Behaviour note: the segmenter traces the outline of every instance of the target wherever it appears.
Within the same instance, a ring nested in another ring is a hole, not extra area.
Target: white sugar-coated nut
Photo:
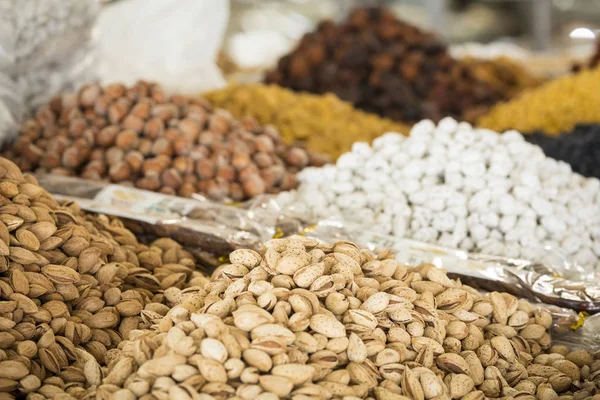
[[[537,222],[535,217],[529,217],[522,215],[522,216],[518,218],[516,226],[524,228],[533,229],[537,226]]]
[[[445,200],[441,198],[429,198],[431,199],[427,199],[427,200],[424,204],[427,208],[436,212],[442,211],[445,207]]]
[[[484,226],[485,225],[475,224],[476,225],[470,227],[470,235],[473,240],[477,243],[487,238],[489,234],[489,229]]]
[[[486,185],[484,179],[483,181],[480,177],[472,176],[465,176],[464,181],[464,188],[471,193],[479,191],[484,189]]]
[[[419,190],[419,191],[414,192],[409,195],[408,198],[413,205],[422,205],[428,200],[429,194],[427,191],[423,190]]]
[[[499,228],[501,232],[506,233],[513,229],[513,228],[516,224],[517,218],[517,216],[513,215],[504,215],[501,219],[500,221]]]
[[[363,158],[367,158],[372,156],[373,155],[373,151],[369,144],[365,142],[357,142],[352,145],[352,153],[358,155]]]
[[[410,137],[420,138],[424,137],[427,138],[431,136],[432,131],[434,131],[436,127],[433,121],[429,120],[422,120],[414,124],[410,132]]]
[[[481,252],[487,254],[500,254],[504,253],[505,247],[503,243],[495,239],[487,239],[477,245],[481,248]]]
[[[336,177],[337,169],[332,165],[325,165],[322,170],[324,179],[330,182],[335,181]]]
[[[370,160],[376,159],[381,160],[387,162],[389,162],[394,159],[394,158],[398,153],[400,151],[400,147],[393,145],[390,146],[387,146],[377,151],[378,152],[374,155],[375,156],[370,158]],[[406,155],[409,157],[411,156]]]
[[[417,191],[421,188],[421,184],[418,180],[410,179],[409,180],[405,180],[402,185],[402,188],[405,193],[409,194]]]
[[[541,241],[547,238],[548,237],[548,233],[546,229],[543,228],[545,227],[540,226],[536,226],[535,231],[536,238],[540,241]]]
[[[450,117],[446,117],[442,119],[441,119],[438,124],[436,129],[439,131],[446,132],[453,132],[457,130],[458,126],[458,122],[452,118]],[[468,130],[469,128],[464,125],[460,127]]]
[[[537,176],[532,173],[523,173],[520,177],[519,181],[522,184],[533,189],[539,189],[541,186],[540,180],[538,176]]]
[[[425,154],[427,150],[427,144],[423,142],[413,142],[408,146],[407,151],[410,156],[416,158],[422,157]]]
[[[446,171],[444,176],[444,180],[446,184],[458,190],[464,186],[464,178],[462,174],[458,173],[454,173]]]
[[[432,222],[433,227],[440,232],[451,232],[455,225],[456,221],[456,217],[452,213],[445,211],[446,212],[441,212],[435,215]]]
[[[336,180],[339,182],[349,182],[352,180],[353,176],[353,172],[351,170],[345,169],[341,169],[343,170],[338,170],[336,176]]]
[[[489,238],[498,240],[502,240],[503,238],[503,234],[497,229],[490,229]]]
[[[451,206],[453,207],[449,207],[448,210],[450,212],[458,218],[464,218],[468,215],[468,211],[466,207],[464,206]]]
[[[337,168],[346,169],[354,169],[361,165],[362,157],[355,153],[345,153],[339,157],[336,163]]]
[[[422,228],[415,232],[413,236],[415,240],[419,240],[424,242],[428,242],[430,243],[436,241],[436,240],[438,236],[438,232],[433,228]]]
[[[540,196],[534,196],[531,200],[531,207],[538,215],[543,216],[552,214],[553,210],[552,203],[544,198]]]
[[[482,212],[489,209],[489,203],[491,199],[491,194],[490,190],[485,189],[475,193],[468,202],[468,207],[469,211],[474,212]]]
[[[530,187],[521,185],[520,185],[513,187],[513,194],[515,198],[524,202],[530,202],[532,198],[536,192]]]
[[[393,230],[392,232],[395,236],[400,237],[404,237],[406,233],[408,227],[407,226],[408,218],[402,215],[397,215],[393,217]]]
[[[541,219],[542,226],[544,226],[548,231],[552,233],[556,233],[562,230],[563,232],[566,228],[566,226],[564,222],[557,216],[551,215],[549,215],[542,218]]]
[[[376,208],[382,203],[386,196],[385,194],[381,192],[371,191],[366,191],[365,194],[367,202],[367,206],[371,209]]]
[[[498,226],[499,222],[499,218],[497,214],[493,212],[484,213],[481,219],[482,223],[489,228],[494,228]]]
[[[349,182],[345,182],[341,181],[343,182],[336,182],[331,184],[331,190],[336,193],[340,194],[353,192],[355,188],[353,184]]]
[[[367,193],[370,192],[379,192],[382,190],[382,186],[380,182],[373,180],[361,180],[361,182],[357,184],[354,185],[359,188],[363,191]]]
[[[588,265],[595,262],[596,260],[596,256],[594,252],[589,248],[585,248],[578,251],[574,258],[575,261],[581,265]]]
[[[474,246],[474,242],[469,238],[465,238],[460,242],[459,247],[462,249],[469,251],[473,250]]]
[[[320,173],[302,172],[298,175],[300,186],[295,197],[282,194],[277,198],[292,203],[295,211],[302,209],[299,203],[308,204],[308,211],[322,219],[343,215],[343,219],[383,234],[394,234],[445,245],[452,245],[470,251],[484,251],[514,257],[537,252],[546,245],[552,244],[588,269],[600,268],[598,257],[591,259],[600,249],[600,180],[584,178],[572,172],[568,164],[547,158],[540,149],[527,143],[519,132],[513,131],[500,135],[489,130],[475,129],[468,124],[445,118],[436,126],[429,120],[415,124],[410,137],[389,133],[375,140],[372,146],[362,143],[354,144],[351,156],[343,155],[336,164],[317,169]]]
[[[424,162],[421,160],[412,160],[404,165],[401,171],[401,173],[404,178],[419,179],[425,173],[424,166]]]
[[[336,203],[340,208],[345,209],[360,209],[364,208],[367,204],[367,198],[363,193],[359,192],[354,192],[352,193],[348,193],[340,195],[337,199]]]

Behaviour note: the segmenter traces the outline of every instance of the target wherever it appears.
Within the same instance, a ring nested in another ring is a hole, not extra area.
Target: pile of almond
[[[145,82],[139,82],[131,88],[116,83],[103,87],[93,84],[85,86],[77,93],[58,96],[38,110],[34,118],[24,122],[14,146],[5,153],[24,171],[47,172],[131,185],[143,189],[188,197],[197,192],[216,200],[229,199],[238,201],[265,193],[274,193],[295,188],[296,182],[295,173],[307,166],[319,166],[326,162],[327,158],[313,154],[299,147],[286,145],[275,129],[261,126],[251,119],[236,120],[226,110],[213,110],[209,103],[200,98],[180,96],[167,96],[159,86]]]

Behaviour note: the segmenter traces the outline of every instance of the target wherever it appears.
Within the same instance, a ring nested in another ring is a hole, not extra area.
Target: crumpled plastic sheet
[[[508,292],[532,300],[580,311],[595,313],[600,311],[600,287],[592,276],[583,276],[583,270],[562,257],[560,253],[547,248],[548,259],[532,261],[467,252],[412,240],[379,234],[347,225],[335,219],[319,221],[315,228],[306,233],[311,236],[322,239],[329,238],[348,238],[369,249],[386,248],[397,252],[399,260],[411,265],[428,262],[445,269],[451,274],[485,289],[496,288],[500,285]],[[584,280],[575,280],[570,277],[579,272]]]
[[[94,22],[99,13],[101,3],[97,0],[0,0],[0,146],[15,138],[20,121],[38,106],[47,102],[59,92],[74,89],[94,78],[95,55],[92,37]]]
[[[319,222],[315,225],[304,228],[304,235],[324,241],[350,240],[365,248],[375,251],[385,248],[396,252],[398,260],[407,264],[416,266],[422,263],[431,263],[446,270],[452,278],[460,278],[463,283],[485,291],[504,291],[535,303],[535,307],[547,309],[553,314],[552,336],[555,343],[563,343],[573,347],[600,350],[600,313],[595,315],[589,314],[600,311],[600,286],[592,281],[585,282],[568,280],[560,276],[562,271],[569,270],[572,266],[557,253],[553,253],[551,249],[547,249],[555,264],[470,253],[465,251],[446,248],[417,241],[378,234],[361,229],[349,227],[337,220],[332,219]]]
[[[120,217],[128,228],[138,236],[157,237],[170,237],[178,241],[210,266],[218,266],[220,257],[224,257],[237,248],[249,248],[260,251],[262,244],[274,235],[274,229],[261,223],[250,217],[248,211],[243,209],[214,203],[200,196],[190,199],[156,193],[135,188],[76,178],[46,174],[37,177],[40,185],[50,192],[60,201],[77,202],[81,208],[90,212],[105,214]]]
[[[334,218],[311,225],[286,215],[272,196],[259,197],[244,204],[242,208],[217,204],[199,196],[193,199],[170,196],[129,187],[54,175],[40,175],[38,180],[42,187],[54,194],[59,200],[77,201],[83,209],[124,218],[136,234],[152,234],[172,237],[195,250],[196,257],[210,259],[209,266],[216,267],[230,251],[236,248],[253,248],[260,251],[264,242],[271,238],[300,234],[330,243],[339,240],[350,240],[374,252],[385,248],[394,251],[398,260],[409,265],[431,263],[447,271],[450,276],[478,289],[486,291],[504,291],[533,302],[535,306],[549,310],[554,318],[552,333],[555,343],[564,343],[574,347],[600,350],[600,314],[590,315],[600,311],[600,287],[594,280],[576,281],[563,276],[581,270],[552,249],[547,249],[547,258],[543,261],[532,261],[472,253],[392,236],[382,235],[348,225]]]

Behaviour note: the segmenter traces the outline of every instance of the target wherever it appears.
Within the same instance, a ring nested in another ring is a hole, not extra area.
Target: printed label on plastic
[[[440,246],[430,245],[408,239],[396,238],[392,236],[381,235],[371,232],[362,232],[357,241],[373,250],[380,248],[386,248],[396,251],[398,260],[409,265],[415,266],[424,263],[430,263],[447,270],[448,272],[483,279],[491,279],[490,275],[485,272],[490,270],[490,266],[468,259],[468,254],[464,251],[449,249]]]

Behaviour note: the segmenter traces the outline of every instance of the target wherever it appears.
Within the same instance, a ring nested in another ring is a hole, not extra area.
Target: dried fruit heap
[[[507,57],[501,57],[494,59],[479,59],[470,57],[460,59],[460,63],[465,64],[472,69],[474,75],[479,79],[486,82],[506,98],[511,98],[526,89],[530,89],[539,86],[543,81],[533,76],[519,63]]]
[[[508,129],[515,129],[523,133],[543,132],[549,135],[557,136],[562,132],[571,131],[577,124],[586,123],[600,123],[600,114],[597,110],[600,106],[600,66],[594,69],[586,70],[550,81],[537,88],[526,91],[509,102],[497,105],[487,114],[480,118],[478,122],[481,127],[501,132]]]
[[[151,330],[137,330],[111,354],[107,374],[100,386],[90,389],[87,399],[219,399],[268,400],[281,398],[306,399],[356,399],[401,400],[448,399],[481,400],[485,398],[556,399],[559,394],[571,399],[588,399],[597,393],[600,361],[586,350],[571,352],[564,346],[552,346],[548,330],[552,323],[551,315],[507,294],[493,293],[486,295],[447,277],[445,272],[429,264],[413,268],[402,265],[385,252],[375,258],[352,243],[343,241],[328,246],[300,236],[269,241],[263,255],[250,250],[237,250],[230,254],[230,262],[216,270],[210,282],[183,306],[176,306]]]
[[[541,147],[546,155],[555,159],[567,162],[574,171],[584,176],[600,178],[600,125],[596,124],[578,124],[572,131],[563,133],[557,136],[549,136],[541,132],[535,133],[525,136],[528,141]]]
[[[346,22],[337,24],[330,21],[321,22],[316,31],[305,35],[295,50],[280,60],[277,69],[268,73],[266,81],[297,90],[318,93],[332,92],[362,109],[399,121],[414,122],[424,119],[438,120],[447,115],[470,121],[496,102],[504,99],[503,94],[475,75],[468,65],[463,64],[452,58],[443,43],[432,34],[396,19],[392,12],[382,8],[360,8],[351,13]]]
[[[16,165],[0,157],[0,291],[0,399],[12,398],[8,393],[34,400],[50,398],[67,393],[76,397],[82,395],[87,387],[101,382],[101,366],[109,360],[108,356],[131,331],[148,327],[165,315],[172,305],[186,297],[180,290],[189,286],[188,292],[194,292],[193,285],[203,286],[206,278],[196,271],[194,258],[171,239],[160,239],[148,246],[141,244],[119,221],[100,216],[83,214],[76,206],[62,207],[28,175],[24,176]]]
[[[38,110],[35,118],[25,122],[13,147],[7,154],[25,171],[41,171],[134,185],[139,188],[187,197],[195,193],[204,194],[217,201],[228,197],[234,200],[242,200],[260,194],[292,189],[296,184],[295,173],[307,165],[320,165],[325,161],[298,147],[288,147],[275,130],[259,126],[254,120],[237,121],[226,111],[213,109],[203,99],[180,96],[166,96],[158,85],[139,81],[135,86],[128,88],[117,83],[103,87],[95,85],[84,86],[77,94],[62,95]]]
[[[353,143],[359,141],[369,141],[389,131],[408,133],[409,128],[400,124],[356,109],[350,104],[341,100],[331,93],[320,95],[305,93],[299,93],[274,85],[248,84],[246,85],[231,85],[226,88],[205,94],[206,98],[217,107],[225,108],[237,117],[251,116],[263,124],[273,124],[287,143],[304,142],[309,150],[323,152],[335,158],[346,151],[350,150]]]

